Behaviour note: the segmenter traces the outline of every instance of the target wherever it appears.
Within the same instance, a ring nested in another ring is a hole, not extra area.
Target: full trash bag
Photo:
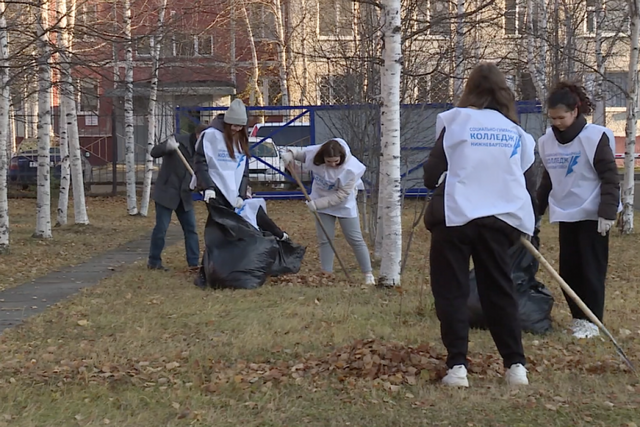
[[[544,334],[552,329],[551,313],[554,303],[554,298],[545,285],[536,280],[535,276],[539,267],[539,263],[519,241],[510,251],[511,261],[511,274],[515,288],[515,297],[518,303],[521,327],[523,331],[535,334]],[[469,323],[472,328],[488,329],[486,323],[479,300],[475,271],[471,269],[470,276],[470,294],[467,305],[469,316]],[[531,241],[535,248],[539,248],[539,239],[536,232]]]
[[[291,242],[278,242],[275,237],[268,233],[264,233],[254,227],[242,217],[216,200],[212,200],[207,204],[209,212],[204,234],[205,248],[203,259],[204,278],[207,285],[212,288],[255,289],[262,286],[269,276],[273,276],[298,272],[306,249]]]

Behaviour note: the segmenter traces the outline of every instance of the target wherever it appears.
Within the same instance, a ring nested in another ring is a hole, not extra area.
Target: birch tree
[[[86,202],[84,189],[83,166],[78,127],[77,108],[70,56],[71,57],[73,50],[73,40],[75,32],[75,21],[77,9],[76,0],[71,0],[64,5],[67,11],[68,19],[67,31],[63,31],[63,48],[61,53],[63,57],[62,68],[64,81],[63,86],[65,88],[63,100],[65,103],[65,111],[67,124],[69,151],[71,162],[71,178],[73,191],[74,207],[74,224],[86,225],[89,224],[89,220],[86,207]],[[70,26],[74,31],[69,30]]]
[[[259,66],[258,59],[253,32],[250,19],[249,18],[247,0],[239,0],[241,3],[241,8],[243,17],[246,27],[251,55],[251,74],[249,82],[250,88],[250,99],[251,103],[257,102],[257,106],[263,106],[264,102],[262,92],[259,87]]]
[[[125,84],[124,109],[125,145],[125,156],[127,207],[129,215],[138,215],[136,187],[135,143],[134,138],[133,94],[133,60],[132,19],[131,0],[124,0],[124,34],[126,47],[125,48],[125,76],[124,80]]]
[[[280,63],[279,74],[281,93],[281,105],[289,105],[288,77],[289,71],[289,63],[287,57],[285,32],[284,28],[283,9],[280,0],[272,0],[273,2],[272,6],[274,12],[276,28],[277,45],[278,59]]]
[[[400,286],[400,278],[402,247],[401,200],[401,185],[400,162],[401,158],[400,141],[400,88],[402,65],[400,0],[381,0],[381,11],[383,22],[383,48],[382,55],[384,63],[381,75],[382,100],[381,111],[381,152],[380,175],[381,185],[379,189],[379,196],[382,201],[383,210],[382,217],[383,230],[382,251],[382,258],[379,282],[381,286]]]
[[[623,234],[631,234],[633,231],[634,209],[635,165],[635,146],[637,122],[638,98],[639,83],[638,80],[638,64],[640,49],[640,0],[628,0],[630,24],[630,46],[629,65],[627,107],[627,112],[625,132],[626,136],[625,148],[624,171],[624,177],[622,191],[623,212],[622,212],[620,228]]]
[[[464,68],[464,53],[465,31],[465,0],[457,0],[456,32],[455,37],[455,58],[454,81],[454,102],[458,101],[463,92]]]
[[[604,17],[603,8],[603,0],[595,0],[595,9],[594,13],[595,25],[595,51],[596,69],[594,85],[594,109],[592,122],[605,127],[606,123],[604,88],[605,62],[604,60],[602,49],[602,25]]]
[[[67,89],[65,85],[66,78],[63,75],[60,90],[62,99],[59,105],[59,130],[58,132],[59,142],[61,174],[57,212],[57,218],[56,227],[67,225],[68,217],[68,209],[70,182],[70,163],[66,111],[67,102],[65,98]],[[63,52],[65,49],[65,34],[68,30],[67,25],[67,19],[66,0],[58,0],[56,13],[59,27],[57,35],[58,55],[60,66],[61,74],[64,74],[64,61],[66,57]]]
[[[547,85],[546,60],[548,48],[547,43],[547,9],[545,0],[527,0],[526,12],[527,14],[526,22],[527,30],[527,65],[535,87],[537,94],[539,100],[544,101],[548,90]],[[537,18],[538,24],[537,32],[534,28],[534,16]]]
[[[6,8],[6,4],[4,0],[0,0],[0,254],[9,252],[9,216],[7,186],[7,154],[9,126],[10,104],[9,71],[9,58],[7,21],[5,16]]]
[[[39,55],[38,60],[38,122],[37,126],[38,140],[37,191],[36,213],[37,217],[36,227],[33,237],[40,238],[51,238],[51,210],[50,177],[50,142],[51,120],[51,80],[50,49],[48,38],[49,0],[40,0],[36,28],[38,40],[37,40]]]
[[[147,121],[148,125],[147,146],[145,164],[145,172],[140,210],[141,216],[147,216],[149,207],[151,188],[151,184],[153,173],[153,159],[151,156],[151,151],[155,145],[156,133],[156,109],[160,54],[164,28],[164,21],[167,5],[167,0],[161,0],[161,3],[158,18],[157,31],[156,36],[150,38],[151,48],[152,74],[150,84],[150,90]]]

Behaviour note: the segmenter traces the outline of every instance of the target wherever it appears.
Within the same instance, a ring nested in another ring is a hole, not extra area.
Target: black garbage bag
[[[288,274],[295,274],[299,272],[303,258],[306,252],[306,247],[294,243],[289,240],[278,241],[278,250],[276,258],[268,273],[269,276],[275,277]]]
[[[272,235],[264,235],[231,209],[216,201],[211,201],[207,204],[209,213],[205,229],[205,253],[203,259],[204,274],[207,285],[213,288],[252,289],[258,288],[264,284],[274,263],[279,256],[279,244]]]
[[[545,285],[536,280],[535,276],[539,267],[539,263],[519,241],[510,251],[511,261],[511,273],[515,288],[515,295],[519,308],[519,317],[522,331],[537,334],[544,334],[552,329],[551,313],[554,303],[554,298]],[[480,303],[475,274],[475,270],[470,271],[470,294],[467,305],[469,314],[469,323],[472,328],[486,329],[487,327]],[[532,238],[533,247],[539,248],[539,239],[537,233]]]

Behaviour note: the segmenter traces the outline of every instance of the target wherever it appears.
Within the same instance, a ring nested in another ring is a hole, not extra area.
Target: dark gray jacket
[[[177,209],[181,201],[186,212],[193,209],[192,195],[189,186],[191,180],[191,176],[177,152],[167,150],[166,142],[154,146],[150,154],[154,158],[163,157],[163,162],[154,186],[153,200],[163,206],[173,210]],[[193,168],[193,159],[195,139],[195,134],[188,135],[179,135],[175,138],[179,144],[179,149]]]
[[[201,137],[196,147],[194,157],[195,171],[198,183],[198,190],[203,191],[209,189],[217,190],[217,187],[209,175],[204,149],[201,143],[202,137],[201,133]],[[238,191],[240,196],[244,199],[246,198],[247,189],[249,181],[249,157],[247,157],[243,177]],[[224,114],[219,114],[216,118],[212,120],[210,126],[224,133]],[[235,199],[227,202],[231,204],[235,203]],[[216,191],[216,196],[217,196],[222,194]]]

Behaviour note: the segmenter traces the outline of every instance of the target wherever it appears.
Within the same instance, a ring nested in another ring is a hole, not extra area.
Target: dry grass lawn
[[[10,237],[10,254],[0,256],[0,290],[16,286],[36,277],[44,275],[62,267],[80,263],[98,254],[114,248],[128,241],[141,237],[149,232],[154,223],[155,213],[152,203],[148,217],[128,216],[126,212],[126,201],[125,197],[99,198],[87,197],[87,206],[90,226],[73,225],[73,201],[69,205],[69,226],[52,228],[53,240],[44,240],[32,238],[36,223],[36,199],[9,199]],[[56,214],[57,200],[52,198],[52,225],[56,225]]]
[[[297,240],[310,245],[301,274],[273,281],[257,291],[201,291],[192,285],[191,278],[181,273],[148,272],[142,262],[0,337],[0,426],[323,426],[640,426],[640,382],[622,364],[607,340],[574,340],[563,331],[569,320],[568,310],[557,286],[543,273],[538,279],[549,285],[557,299],[554,311],[555,331],[545,336],[524,336],[532,386],[514,391],[504,387],[499,358],[487,331],[471,331],[471,389],[446,390],[437,383],[443,372],[443,352],[429,288],[427,255],[430,236],[420,224],[415,235],[402,291],[374,289],[318,278],[313,222],[302,202],[269,202],[270,214]],[[637,237],[612,238],[606,323],[632,358],[639,364],[640,332],[638,304],[640,268],[635,251]],[[543,253],[550,260],[557,260],[557,227],[546,225],[543,231]],[[179,269],[184,265],[183,245],[174,245],[166,254],[169,266]],[[355,262],[342,237],[337,244],[355,274]],[[418,203],[407,202],[404,224],[412,224]]]

